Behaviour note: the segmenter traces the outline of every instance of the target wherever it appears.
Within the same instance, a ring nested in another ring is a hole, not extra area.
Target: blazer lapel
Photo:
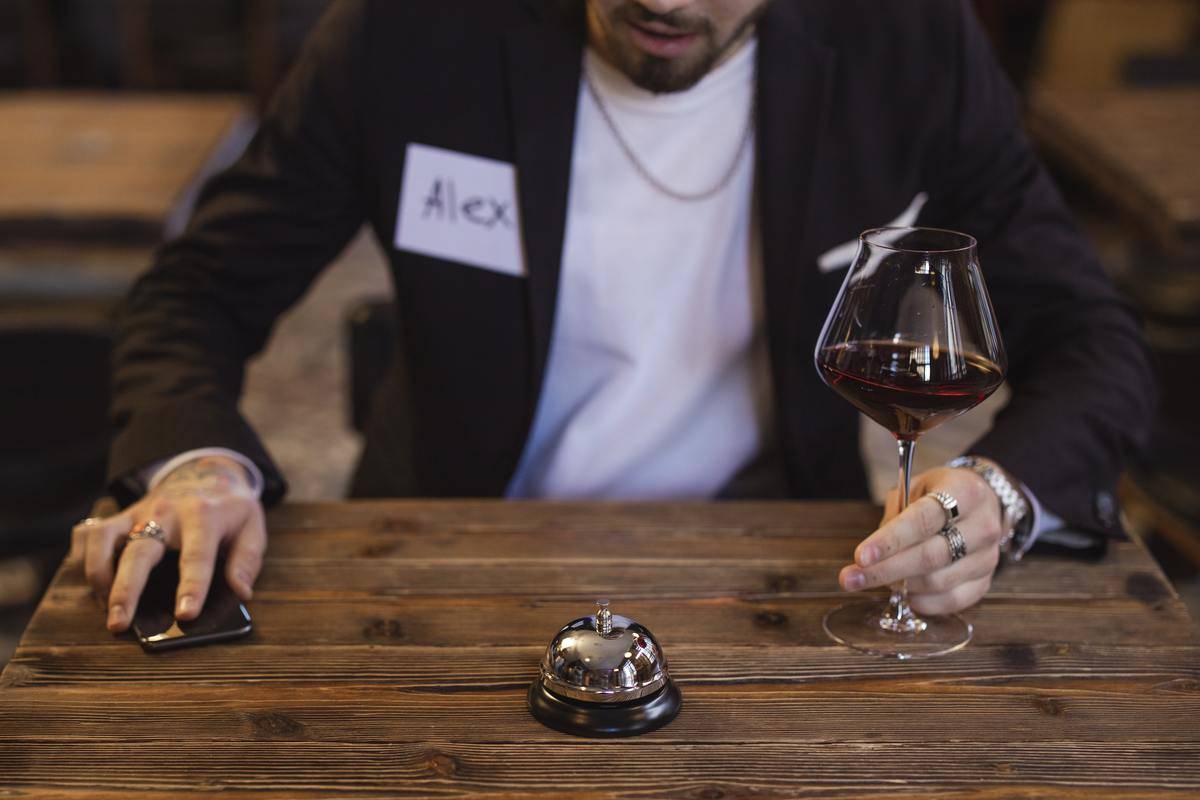
[[[833,50],[812,38],[795,2],[775,2],[770,7],[759,24],[757,121],[758,171],[762,231],[767,320],[773,351],[789,345],[801,285],[810,272],[803,260],[809,207],[812,200],[811,184],[829,104],[834,64]]]
[[[583,3],[563,18],[542,3],[529,2],[537,20],[509,32],[505,38],[508,88],[524,252],[526,264],[531,351],[530,419],[541,390],[553,327],[565,226],[576,111],[585,37]]]
[[[796,369],[813,369],[803,350],[798,351],[795,339],[800,322],[804,281],[816,270],[809,262],[806,244],[813,193],[812,182],[830,101],[834,64],[834,50],[816,40],[800,9],[800,2],[773,2],[758,25],[757,102],[757,176],[762,240],[766,321],[781,440],[790,441],[795,432],[784,430],[791,415],[784,413],[788,402],[796,402],[788,388],[796,386]]]

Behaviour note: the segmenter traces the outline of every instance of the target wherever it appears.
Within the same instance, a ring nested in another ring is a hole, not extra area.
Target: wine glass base
[[[958,615],[923,617],[903,630],[898,630],[888,613],[890,608],[887,599],[857,601],[835,608],[824,617],[823,626],[826,632],[833,640],[859,651],[884,657],[904,660],[937,656],[958,650],[970,641],[973,631],[972,626]]]

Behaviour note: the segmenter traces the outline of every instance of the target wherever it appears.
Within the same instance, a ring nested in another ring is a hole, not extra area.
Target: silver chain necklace
[[[619,146],[636,170],[654,189],[673,199],[684,202],[701,202],[714,196],[727,187],[732,180],[743,157],[747,143],[753,135],[754,127],[755,107],[752,101],[738,149],[730,165],[714,185],[707,189],[692,193],[679,192],[667,186],[653,175],[637,156],[619,129],[608,108],[593,82],[591,74],[585,69],[584,74],[586,85],[602,116]]]

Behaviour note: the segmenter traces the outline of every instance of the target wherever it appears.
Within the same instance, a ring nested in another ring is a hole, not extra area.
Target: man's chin
[[[709,59],[667,59],[642,55],[631,68],[624,70],[633,83],[644,90],[657,94],[680,92],[691,88],[697,84],[710,69]]]

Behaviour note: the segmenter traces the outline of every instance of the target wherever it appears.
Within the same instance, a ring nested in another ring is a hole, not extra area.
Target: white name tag
[[[515,168],[512,164],[411,142],[408,146],[399,204],[394,245],[399,249],[450,260],[514,276],[526,275],[521,245]]]

